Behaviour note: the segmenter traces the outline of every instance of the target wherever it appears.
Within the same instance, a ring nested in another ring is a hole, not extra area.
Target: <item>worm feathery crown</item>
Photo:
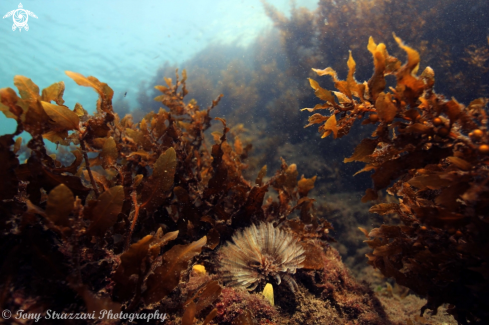
[[[235,233],[232,238],[233,242],[230,242],[220,250],[223,256],[221,263],[221,268],[225,281],[228,285],[245,287],[250,291],[256,289],[259,284],[264,282],[273,277],[279,285],[282,279],[287,283],[292,292],[297,291],[297,285],[294,279],[289,275],[295,273],[297,268],[301,268],[305,258],[304,249],[292,235],[280,229],[276,228],[270,223],[261,223],[258,227],[253,225]]]

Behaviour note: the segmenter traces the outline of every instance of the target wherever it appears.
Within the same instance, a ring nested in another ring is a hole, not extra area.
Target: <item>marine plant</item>
[[[420,54],[394,35],[395,41],[408,57],[404,64],[388,53],[384,43],[377,44],[370,38],[368,44],[374,63],[374,71],[370,80],[360,83],[354,79],[356,64],[351,53],[347,62],[348,72],[346,80],[341,80],[333,68],[313,69],[319,76],[330,76],[337,91],[323,89],[314,79],[308,79],[317,96],[323,103],[304,109],[312,113],[307,126],[320,123],[319,132],[323,138],[332,135],[335,139],[347,135],[355,121],[376,126],[375,131],[359,143],[351,157],[345,158],[344,162],[363,162],[366,166],[357,173],[372,171],[373,188],[366,191],[363,202],[378,200],[378,191],[385,190],[397,199],[397,203],[376,203],[369,211],[382,215],[397,214],[401,224],[385,224],[370,231],[361,228],[367,238],[366,242],[373,251],[367,255],[368,263],[428,300],[421,313],[428,309],[436,310],[443,303],[449,303],[448,310],[460,324],[487,323],[489,319],[489,275],[487,250],[489,243],[489,228],[488,223],[489,199],[489,142],[486,106],[488,98],[475,99],[466,106],[453,99],[447,99],[434,91],[435,73],[429,66],[419,75]],[[395,87],[385,88],[390,75],[397,81]],[[317,112],[322,110],[328,111],[327,116]]]
[[[393,30],[409,44],[417,44],[423,57],[423,64],[431,66],[444,81],[436,87],[446,95],[455,96],[460,100],[469,101],[475,96],[488,96],[489,75],[486,70],[481,70],[479,66],[486,65],[484,52],[487,48],[487,21],[481,13],[489,10],[487,1],[475,0],[468,4],[465,0],[320,0],[316,9],[310,10],[294,5],[289,18],[271,5],[265,2],[265,10],[281,33],[282,46],[290,62],[291,75],[305,79],[309,74],[311,66],[319,66],[330,65],[340,73],[346,72],[345,68],[337,58],[346,54],[348,50],[354,50],[359,68],[357,72],[362,79],[369,77],[368,65],[369,54],[361,43],[371,35],[377,38],[386,40],[387,46],[393,50],[396,55],[401,54],[395,47],[395,43],[389,36]]]
[[[252,183],[242,176],[250,146],[246,146],[235,136],[233,143],[225,119],[216,118],[224,131],[212,134],[215,143],[209,146],[203,133],[211,124],[210,112],[219,102],[220,96],[206,109],[202,109],[192,100],[186,101],[186,71],[174,81],[166,77],[166,85],[155,86],[162,93],[155,98],[164,108],[148,113],[138,124],[128,115],[120,119],[112,105],[113,90],[104,82],[72,72],[65,73],[78,84],[94,89],[99,96],[93,116],[77,103],[72,110],[63,104],[64,82],[58,82],[42,90],[30,79],[19,75],[13,79],[19,93],[10,88],[0,88],[0,111],[17,122],[16,132],[0,136],[0,214],[1,230],[0,307],[8,310],[45,313],[48,309],[66,313],[111,311],[143,314],[155,310],[168,315],[167,323],[191,324],[201,317],[206,325],[215,319],[223,323],[253,324],[258,319],[265,323],[267,315],[277,315],[276,309],[259,294],[241,293],[234,288],[222,288],[225,284],[219,274],[217,247],[254,224],[266,224],[268,230],[261,233],[282,242],[273,252],[284,258],[280,262],[288,273],[283,278],[296,292],[286,289],[289,301],[278,297],[278,303],[294,313],[299,305],[296,299],[305,300],[304,292],[322,292],[322,287],[329,288],[324,297],[338,302],[338,309],[346,320],[355,317],[376,318],[380,324],[385,317],[370,291],[347,276],[338,256],[329,245],[331,224],[317,216],[312,198],[308,197],[317,177],[300,177],[295,164],[288,165],[282,158],[280,169],[268,179],[265,165]],[[44,141],[50,141],[71,150],[70,160],[65,149],[49,155]],[[349,297],[370,295],[371,299],[360,304],[350,298],[343,300],[343,293]],[[343,270],[325,277],[321,273],[325,265],[332,265],[331,270]],[[24,148],[19,136],[24,130],[32,136]],[[326,281],[339,281],[340,276],[347,285],[335,287]],[[296,315],[305,322],[313,322],[315,317]],[[337,309],[330,306],[325,315]],[[358,305],[354,315],[348,311]],[[292,274],[300,266],[300,273]]]
[[[296,107],[312,107],[307,77],[312,77],[310,67],[331,65],[339,74],[346,73],[346,67],[338,57],[344,57],[350,49],[354,51],[358,67],[356,74],[362,81],[370,76],[370,55],[363,43],[370,35],[385,40],[388,47],[393,49],[395,54],[401,54],[390,35],[393,30],[410,44],[417,44],[425,65],[430,65],[445,82],[437,84],[437,90],[448,96],[456,95],[459,101],[467,102],[475,96],[488,96],[489,73],[481,73],[477,65],[484,64],[484,50],[487,46],[486,32],[489,23],[481,13],[489,11],[489,2],[482,0],[473,0],[469,4],[463,0],[321,0],[313,10],[302,8],[300,2],[292,6],[290,13],[283,13],[264,1],[264,9],[277,28],[261,34],[248,48],[212,44],[182,64],[191,71],[187,86],[198,103],[207,103],[221,93],[225,94],[215,112],[219,116],[225,116],[229,125],[236,126],[240,123],[245,124],[240,139],[254,144],[253,154],[247,161],[248,169],[243,172],[247,179],[251,179],[265,163],[272,171],[280,167],[279,156],[295,163],[305,170],[313,170],[320,175],[315,187],[328,194],[362,191],[362,182],[369,182],[368,178],[361,175],[354,179],[350,177],[352,167],[342,164],[332,155],[316,150],[317,146],[307,139],[313,137],[313,132],[300,131],[305,119]],[[354,132],[347,141],[328,141],[329,152],[338,152],[342,155],[349,154],[364,135]],[[344,231],[344,217],[340,219],[330,218],[343,242],[350,247],[350,254],[354,254],[355,239]],[[158,109],[152,95],[140,95],[140,107],[147,112]],[[173,72],[175,68],[167,66],[156,73],[149,85],[155,84]],[[326,206],[331,200],[318,201],[318,206]],[[358,222],[352,218],[351,224]]]

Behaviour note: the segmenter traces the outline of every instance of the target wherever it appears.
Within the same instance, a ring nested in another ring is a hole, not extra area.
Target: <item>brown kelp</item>
[[[450,303],[448,311],[461,323],[486,323],[489,319],[488,261],[489,229],[488,222],[489,138],[487,132],[486,98],[475,99],[465,107],[453,98],[449,100],[434,92],[435,72],[429,67],[419,74],[420,54],[394,35],[394,39],[408,57],[404,64],[388,53],[384,43],[376,44],[371,37],[367,46],[373,57],[374,71],[368,82],[358,83],[354,77],[356,65],[351,52],[347,62],[348,72],[346,80],[341,80],[332,68],[313,69],[318,75],[331,77],[337,91],[324,90],[313,78],[309,80],[316,96],[325,102],[307,110],[312,113],[307,126],[320,123],[319,131],[322,137],[332,135],[335,139],[347,135],[355,121],[376,125],[375,131],[359,143],[351,157],[345,158],[344,162],[362,161],[366,166],[358,172],[372,171],[373,188],[367,190],[362,202],[378,199],[378,191],[387,189],[387,193],[398,198],[397,203],[380,203],[371,207],[369,211],[380,215],[397,214],[401,223],[381,226],[370,231],[362,229],[373,252],[367,254],[368,262],[388,277],[392,277],[399,283],[426,297],[429,302],[422,308],[435,310],[443,303]],[[395,87],[385,88],[388,76],[396,77]],[[328,116],[317,112],[323,110],[329,111]]]
[[[487,52],[487,21],[481,13],[489,10],[488,1],[476,0],[469,4],[462,0],[321,0],[314,11],[299,7],[294,7],[289,18],[269,4],[265,4],[266,11],[280,31],[283,47],[291,64],[290,69],[295,76],[307,77],[311,66],[330,66],[340,73],[346,72],[345,67],[336,59],[354,49],[359,67],[358,76],[365,79],[370,76],[367,69],[369,58],[368,54],[362,42],[369,37],[386,40],[386,45],[398,54],[395,43],[389,36],[393,31],[409,44],[416,44],[423,58],[422,64],[431,66],[444,81],[443,85],[437,85],[437,89],[441,89],[444,94],[456,97],[463,101],[468,101],[474,96],[488,96]]]
[[[102,310],[143,314],[158,310],[168,323],[193,324],[198,317],[206,323],[270,324],[267,318],[276,317],[275,323],[314,323],[318,317],[326,320],[333,312],[337,320],[362,319],[365,324],[387,324],[386,316],[372,292],[349,276],[336,251],[328,245],[330,224],[317,216],[312,198],[308,197],[317,177],[300,178],[296,165],[281,161],[281,168],[270,178],[265,165],[251,183],[242,174],[250,148],[235,137],[233,141],[225,120],[217,117],[223,131],[213,133],[214,144],[208,147],[203,133],[211,124],[210,112],[219,102],[221,95],[206,109],[201,109],[194,100],[186,101],[186,72],[155,87],[162,94],[155,98],[164,108],[149,113],[136,124],[128,114],[122,119],[113,111],[111,87],[94,77],[67,71],[67,75],[79,85],[93,88],[99,96],[93,116],[77,103],[72,110],[63,104],[64,82],[58,82],[41,91],[32,80],[22,76],[13,78],[19,94],[10,88],[0,89],[0,110],[8,117],[17,120],[17,131],[0,137],[1,182],[0,189],[1,232],[0,306],[15,313],[19,310],[43,314],[48,310],[64,313],[92,313],[97,317]],[[266,222],[271,233],[279,232],[284,238],[294,237],[301,252],[300,270],[287,276],[287,282],[295,284],[295,293],[286,288],[276,300],[289,314],[280,314],[258,293],[243,292],[241,288],[223,288],[219,246],[225,243],[237,230]],[[45,140],[71,149],[71,160],[65,150],[59,151],[61,157],[47,152]],[[18,137],[24,130],[32,136],[23,150]],[[313,308],[323,310],[323,314],[310,314],[308,301],[314,301]],[[27,157],[19,160],[20,151]]]
[[[423,58],[422,64],[430,65],[445,82],[437,84],[437,90],[448,96],[454,95],[460,100],[467,102],[474,96],[488,96],[489,74],[481,72],[477,65],[488,66],[483,53],[488,48],[486,31],[488,27],[488,21],[481,13],[489,11],[489,3],[484,0],[475,0],[468,3],[462,0],[362,0],[358,1],[342,0],[324,0],[318,2],[318,7],[311,11],[300,7],[300,2],[291,8],[290,16],[265,3],[265,10],[276,26],[274,30],[261,34],[248,48],[212,44],[182,65],[188,68],[191,74],[187,85],[196,100],[200,103],[206,103],[221,93],[226,94],[216,109],[216,115],[225,116],[229,125],[244,123],[245,127],[240,139],[254,143],[255,152],[246,163],[251,167],[244,173],[249,179],[266,163],[272,171],[279,167],[279,156],[295,163],[302,169],[316,171],[319,176],[316,186],[329,193],[361,191],[360,183],[369,180],[361,175],[355,179],[350,178],[352,166],[341,164],[334,155],[317,152],[316,145],[305,139],[313,137],[313,132],[299,132],[306,116],[300,114],[297,107],[311,107],[307,77],[312,77],[310,67],[331,66],[340,74],[346,73],[346,66],[337,58],[348,56],[348,50],[354,50],[358,66],[357,75],[362,81],[370,76],[370,55],[363,43],[371,35],[378,39],[383,39],[396,56],[401,53],[390,36],[393,30],[409,44],[415,44]],[[360,132],[369,132],[367,127],[361,129],[340,143],[327,140],[331,150],[345,155],[353,150],[356,139],[361,140]],[[151,87],[175,70],[167,66],[156,73],[152,82],[147,82]],[[146,111],[159,109],[149,104],[154,96],[141,95],[139,96],[141,109]],[[334,220],[330,220],[335,222],[335,228],[339,230],[342,226]]]

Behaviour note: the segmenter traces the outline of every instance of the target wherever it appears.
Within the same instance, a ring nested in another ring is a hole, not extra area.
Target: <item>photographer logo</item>
[[[29,16],[33,17],[37,19],[38,18],[33,12],[23,9],[23,5],[19,2],[18,9],[10,11],[5,16],[4,14],[3,19],[8,17],[13,16],[13,21],[12,30],[15,31],[18,27],[19,31],[21,31],[23,27],[27,32],[29,29],[29,27],[27,23],[28,22],[28,18]]]

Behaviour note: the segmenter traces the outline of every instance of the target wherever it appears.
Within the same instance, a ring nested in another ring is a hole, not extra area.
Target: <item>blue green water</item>
[[[38,18],[28,17],[29,30],[12,30],[13,16],[0,19],[0,88],[13,87],[13,78],[16,74],[29,77],[42,89],[55,82],[64,81],[66,86],[64,98],[68,107],[73,108],[76,102],[80,102],[88,112],[93,112],[97,96],[91,89],[78,86],[64,74],[65,70],[75,71],[87,76],[92,75],[109,84],[115,91],[114,99],[123,98],[132,109],[136,107],[136,93],[141,82],[150,79],[158,68],[166,62],[177,66],[211,44],[231,44],[246,47],[264,30],[272,28],[272,22],[266,15],[259,0],[235,1],[217,0],[209,1],[195,0],[173,1],[92,1],[62,1],[58,0],[34,1],[22,1],[23,9],[33,12]],[[11,133],[15,130],[15,121],[7,119],[0,113],[0,134]],[[19,6],[19,0],[1,0],[0,13],[2,17]],[[274,0],[268,2],[284,12],[290,12],[290,0]],[[299,1],[298,5],[312,9],[316,7],[317,0]]]

